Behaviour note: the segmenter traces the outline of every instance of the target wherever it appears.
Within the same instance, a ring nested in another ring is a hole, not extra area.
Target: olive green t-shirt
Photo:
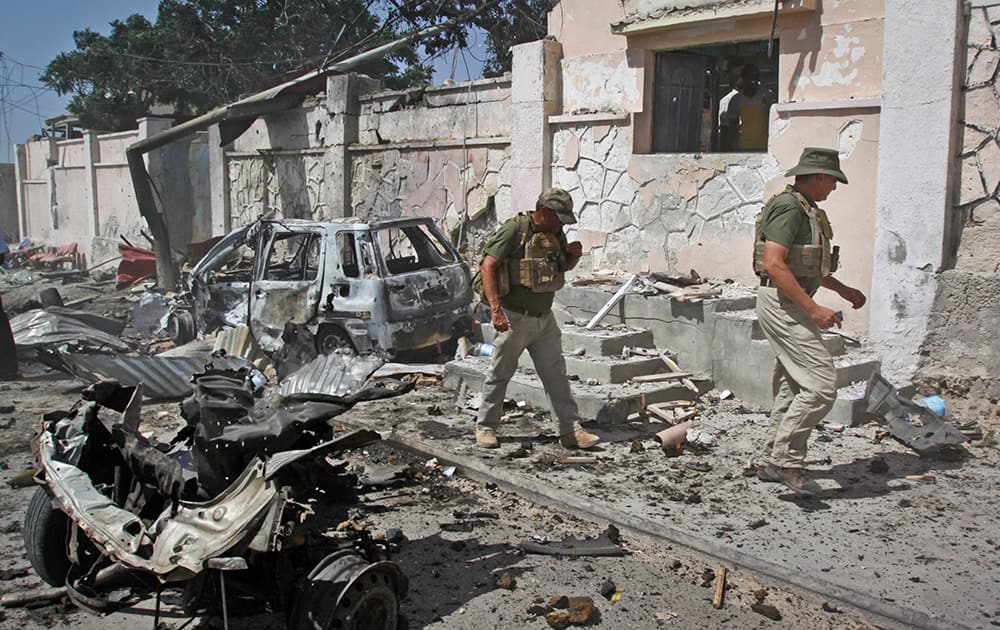
[[[765,207],[761,227],[761,234],[765,240],[775,242],[787,247],[795,245],[806,245],[812,243],[812,234],[809,219],[801,203],[791,191],[793,187],[787,186],[785,191],[779,194]],[[795,276],[801,287],[810,295],[814,294],[821,284],[822,278],[816,277],[812,278]]]
[[[508,260],[523,258],[524,250],[519,233],[518,225],[526,215],[520,214],[515,218],[504,222],[487,242],[484,249],[484,253],[489,255],[501,262],[501,268],[497,273],[507,273]],[[501,298],[501,306],[510,307],[520,311],[527,310],[533,315],[543,315],[551,309],[554,298],[554,292],[539,293],[534,292],[529,288],[516,283],[512,280],[509,294]],[[527,218],[529,229],[525,242],[530,241],[532,235],[537,232],[532,222]]]

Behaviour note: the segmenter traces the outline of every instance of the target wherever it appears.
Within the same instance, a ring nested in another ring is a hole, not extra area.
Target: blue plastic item
[[[936,395],[923,398],[920,403],[932,412],[939,417],[944,417],[946,410],[945,401],[939,396]]]

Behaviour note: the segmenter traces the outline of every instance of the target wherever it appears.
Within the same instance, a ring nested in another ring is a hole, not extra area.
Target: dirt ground
[[[608,526],[538,505],[491,485],[448,473],[448,468],[381,443],[350,455],[353,466],[362,476],[387,469],[411,471],[396,484],[368,489],[350,513],[353,520],[376,534],[399,527],[405,537],[395,557],[410,580],[409,594],[401,604],[410,628],[549,628],[544,616],[550,599],[565,595],[591,597],[596,608],[594,623],[605,627],[766,628],[777,623],[750,609],[752,604],[764,603],[775,607],[787,628],[851,628],[874,627],[864,616],[813,596],[776,587],[746,571],[729,571],[724,606],[715,610],[711,603],[717,563],[644,536],[622,534],[623,557],[565,557],[524,553],[518,546],[524,542],[596,537]],[[28,441],[42,412],[67,408],[79,398],[79,383],[28,364],[24,380],[0,384],[0,398],[5,401],[0,414],[0,560],[6,570],[0,576],[0,591],[6,595],[44,586],[31,571],[21,540],[24,508],[34,488],[24,480],[32,462]],[[86,630],[153,627],[151,600],[101,619],[62,603],[33,608],[0,609],[0,628],[78,628]],[[165,597],[163,628],[221,628],[219,617],[182,618]],[[256,614],[231,621],[231,627],[259,629],[285,627],[282,614]],[[150,426],[165,423],[176,413],[176,404],[145,405],[143,416]],[[357,410],[356,416],[378,421],[384,409]],[[398,404],[423,406],[425,401],[420,394]],[[614,605],[601,593],[622,593]]]
[[[980,415],[986,437],[948,458],[920,458],[873,426],[820,429],[810,443],[811,467],[819,471],[825,491],[815,499],[797,500],[773,484],[763,484],[744,473],[767,425],[763,411],[711,393],[702,399],[698,426],[715,444],[667,458],[651,437],[665,425],[646,419],[622,427],[591,427],[606,439],[593,461],[562,463],[546,412],[511,408],[498,453],[472,447],[473,410],[439,385],[426,385],[403,397],[362,404],[339,418],[346,425],[367,426],[383,432],[388,441],[349,456],[358,473],[408,466],[412,474],[393,487],[369,489],[352,509],[353,520],[377,534],[399,527],[405,537],[395,556],[411,583],[401,608],[411,628],[546,628],[547,602],[560,595],[591,597],[597,610],[591,623],[610,628],[765,628],[1000,627],[1000,577],[994,566],[1000,546],[1000,510],[994,493],[1000,478],[992,412]],[[0,593],[19,593],[42,585],[30,570],[21,539],[22,514],[33,489],[22,484],[32,461],[28,442],[42,413],[69,407],[79,399],[81,383],[30,361],[22,364],[22,380],[0,384],[0,560]],[[82,628],[86,630],[153,627],[152,601],[99,619],[65,604],[0,610],[0,628]],[[10,315],[35,307],[40,289],[56,285],[68,305],[126,320],[139,292],[114,292],[112,280],[67,283],[42,281],[3,292]],[[623,557],[567,557],[524,553],[521,542],[597,537],[612,522],[621,527]],[[850,607],[853,595],[863,595],[892,613],[914,611],[913,623],[897,622]],[[284,627],[284,616],[277,613],[244,615],[229,627],[259,629]],[[166,628],[222,627],[218,616],[188,620],[166,605]],[[153,425],[177,416],[176,403],[145,406],[143,415]],[[727,566],[725,602],[720,610],[711,605],[717,567]],[[782,618],[776,622],[753,609],[771,613],[771,605]],[[620,595],[613,604],[601,592]]]

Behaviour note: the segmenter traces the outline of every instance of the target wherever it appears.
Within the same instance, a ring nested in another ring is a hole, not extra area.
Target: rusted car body
[[[29,561],[43,580],[62,588],[78,606],[107,613],[166,587],[180,587],[195,608],[205,603],[206,593],[228,583],[231,594],[249,594],[263,604],[288,611],[289,628],[374,628],[392,630],[399,624],[398,599],[407,591],[407,579],[388,557],[388,547],[362,532],[340,540],[327,535],[357,500],[357,478],[336,454],[380,440],[378,433],[360,430],[334,435],[330,420],[357,402],[405,394],[413,385],[371,381],[368,376],[384,362],[380,357],[336,353],[318,357],[270,396],[259,399],[245,369],[208,369],[195,377],[194,394],[180,405],[186,424],[168,444],[149,440],[140,428],[142,386],[126,387],[109,380],[85,389],[84,399],[69,412],[48,414],[34,442],[39,487],[26,512],[24,535]],[[222,586],[221,600],[225,617],[227,593]]]
[[[273,352],[283,345],[282,335],[289,324],[305,327],[315,340],[316,350],[323,354],[343,348],[362,354],[374,351],[390,354],[424,348],[451,341],[470,331],[471,280],[468,265],[428,218],[387,219],[368,222],[348,218],[324,222],[297,220],[263,220],[237,229],[218,242],[191,271],[195,326],[204,334],[224,325],[247,324],[263,350]]]

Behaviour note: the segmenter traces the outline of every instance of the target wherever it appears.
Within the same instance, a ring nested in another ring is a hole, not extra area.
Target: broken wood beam
[[[682,372],[682,371],[678,364],[671,359],[665,352],[659,352],[660,356],[663,361],[672,372]]]
[[[649,383],[684,379],[690,376],[690,373],[678,372],[671,372],[667,373],[661,373],[636,376],[631,379],[634,383]]]
[[[663,408],[656,404],[651,404],[647,406],[647,412],[651,415],[655,416],[668,423],[673,424],[675,421],[672,411]]]
[[[683,413],[675,418],[674,422],[682,422],[699,414],[699,410],[695,409],[687,412]]]
[[[715,583],[712,603],[714,608],[718,609],[722,609],[726,580],[727,569],[723,566],[719,566],[715,572]]]
[[[689,390],[695,393],[700,395],[700,392],[697,386],[690,379],[686,378],[682,378],[681,383]]]

